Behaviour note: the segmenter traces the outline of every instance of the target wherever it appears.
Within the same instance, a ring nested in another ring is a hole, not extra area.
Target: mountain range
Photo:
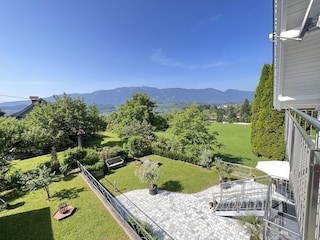
[[[202,104],[212,104],[235,103],[240,103],[247,99],[252,102],[254,95],[254,91],[245,91],[229,89],[225,91],[221,91],[213,88],[199,89],[170,88],[159,89],[151,87],[124,87],[120,88],[116,88],[111,90],[101,90],[90,93],[77,94],[77,93],[67,94],[73,98],[78,98],[83,99],[89,105],[95,103],[98,105],[110,105],[117,106],[124,103],[126,100],[131,98],[134,93],[147,93],[151,100],[155,100],[158,104],[171,102],[174,103],[187,103],[196,102]],[[4,110],[24,105],[25,106],[30,104],[30,101],[17,101],[15,102],[10,102],[0,103],[0,108]],[[54,97],[52,96],[47,98],[42,98],[48,101],[53,101]]]

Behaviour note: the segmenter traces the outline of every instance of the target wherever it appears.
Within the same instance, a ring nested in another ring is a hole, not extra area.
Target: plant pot
[[[152,184],[154,185],[150,186],[149,190],[149,194],[152,195],[156,195],[158,192],[157,185],[156,184]]]

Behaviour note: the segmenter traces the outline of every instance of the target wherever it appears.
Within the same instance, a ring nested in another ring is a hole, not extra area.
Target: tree
[[[275,110],[273,108],[273,77],[272,68],[269,64],[265,64],[263,68],[258,86],[255,93],[255,97],[252,106],[252,126],[251,139],[252,151],[258,156],[264,156],[270,159],[285,160],[284,126],[284,112]]]
[[[216,138],[218,134],[217,132],[210,133],[206,127],[207,121],[207,116],[203,115],[199,110],[197,104],[193,103],[187,109],[179,111],[174,117],[170,124],[168,131],[172,135],[175,140],[175,145],[180,147],[180,149],[174,149],[183,153],[188,152],[195,156],[199,156],[201,152],[205,149],[212,150],[216,147],[221,147]]]
[[[43,188],[45,191],[49,200],[50,200],[51,197],[49,189],[49,186],[51,182],[53,174],[55,173],[51,173],[51,169],[46,167],[45,164],[40,164],[37,168],[25,174],[22,178],[22,180],[27,188],[27,189],[32,191],[41,188]]]
[[[136,169],[135,174],[137,176],[138,176],[141,182],[145,182],[150,184],[150,188],[153,188],[153,186],[158,179],[160,178],[160,173],[161,175],[160,169],[158,163],[154,161],[149,161],[151,162],[146,162],[142,164]]]
[[[232,122],[236,122],[237,121],[236,114],[236,110],[234,106],[231,105],[227,107],[228,119],[228,121],[232,123]]]
[[[3,165],[8,159],[9,161],[13,157],[15,152],[19,150],[24,148],[25,144],[24,140],[23,142],[22,134],[24,130],[25,126],[23,121],[20,121],[14,118],[0,117],[0,161]]]
[[[58,158],[57,151],[56,153],[56,148],[54,147],[52,147],[50,157],[50,167],[53,172],[57,173],[59,171],[60,165]]]
[[[251,116],[252,114],[251,107],[250,103],[248,99],[244,99],[246,100],[242,103],[240,110],[240,121],[243,122],[247,122],[247,123],[251,121]]]
[[[163,128],[163,119],[158,115],[154,113],[154,109],[156,106],[156,102],[151,100],[147,94],[137,93],[133,94],[132,98],[128,100],[123,104],[119,106],[117,113],[110,115],[109,121],[112,125],[114,130],[119,134],[123,128],[127,126],[131,125],[132,122],[138,122],[140,123],[145,122],[149,124],[157,129]]]
[[[144,138],[146,138],[150,137],[151,139],[155,139],[155,136],[153,132],[154,131],[154,127],[149,123],[145,120],[141,121],[143,122],[135,121],[133,121],[127,125],[124,126],[120,131],[119,136],[122,138],[127,139],[131,137],[132,136],[140,136]]]
[[[223,109],[219,108],[217,110],[217,122],[223,122],[224,118],[224,113]]]
[[[43,149],[48,152],[51,148],[53,146],[57,148],[65,148],[76,145],[77,139],[80,136],[86,134],[92,134],[105,129],[106,125],[102,117],[98,113],[97,108],[94,104],[88,108],[83,100],[77,99],[73,99],[65,93],[62,97],[55,96],[55,102],[49,102],[46,104],[37,104],[31,113],[25,118],[26,130],[23,135],[25,141],[39,149]]]
[[[105,131],[106,129],[106,120],[100,114],[98,108],[96,104],[93,104],[89,106],[87,110],[86,127],[86,132],[90,134],[94,134],[98,132]]]

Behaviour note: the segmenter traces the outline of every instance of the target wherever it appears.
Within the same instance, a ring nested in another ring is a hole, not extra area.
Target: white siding
[[[274,90],[274,104],[277,109],[285,108],[289,105],[299,108],[314,108],[320,106],[320,29],[306,33],[302,41],[286,40],[284,41],[276,38],[275,47],[274,58],[275,71],[274,82],[275,87]],[[287,30],[300,27],[302,23],[309,1],[307,0],[284,0],[285,9],[280,12],[285,15],[278,18],[281,22],[277,27],[276,31]],[[312,17],[320,15],[320,0],[314,0],[310,15]]]
[[[284,52],[283,73],[282,78],[283,76],[283,91],[282,95],[287,96],[315,95],[318,94],[320,98],[320,36],[319,31],[310,33],[309,37],[307,34],[302,42],[296,41],[288,41],[284,42]]]

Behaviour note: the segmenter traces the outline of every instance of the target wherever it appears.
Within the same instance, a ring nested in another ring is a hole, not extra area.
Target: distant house
[[[35,104],[40,103],[47,103],[44,99],[40,98],[37,96],[30,96],[31,104],[26,107],[20,111],[16,113],[10,115],[7,117],[13,117],[19,120],[25,118],[27,114],[29,114],[33,109],[35,105]]]

